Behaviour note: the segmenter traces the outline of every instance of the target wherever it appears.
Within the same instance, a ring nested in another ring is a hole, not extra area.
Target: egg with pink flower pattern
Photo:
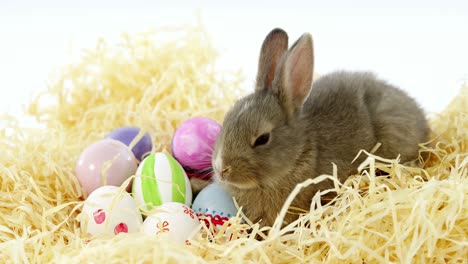
[[[162,236],[176,243],[190,245],[190,240],[198,231],[198,227],[200,223],[198,218],[191,208],[184,204],[176,202],[168,202],[154,208],[151,214],[147,217],[143,223],[143,233],[152,236]]]
[[[84,203],[82,211],[79,217],[80,224],[82,231],[94,237],[103,236],[112,236],[121,233],[139,232],[141,230],[142,222],[142,216],[133,198],[124,189],[114,186],[102,186],[95,190],[89,195]]]

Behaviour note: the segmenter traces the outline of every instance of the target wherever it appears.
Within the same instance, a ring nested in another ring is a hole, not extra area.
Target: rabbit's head
[[[216,142],[212,160],[216,180],[240,189],[249,189],[272,185],[277,185],[281,177],[286,174],[300,157],[303,149],[307,147],[304,126],[300,120],[303,105],[309,94],[312,82],[313,62],[313,48],[311,34],[303,34],[288,51],[288,36],[282,29],[274,29],[266,37],[261,48],[255,91],[251,94],[239,100],[226,114],[221,131]]]

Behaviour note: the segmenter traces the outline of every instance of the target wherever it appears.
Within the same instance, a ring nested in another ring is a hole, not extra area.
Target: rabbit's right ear
[[[274,80],[274,91],[283,106],[287,111],[289,116],[291,117],[300,112],[304,103],[310,92],[313,78],[314,60],[313,43],[311,34],[305,33],[296,41],[282,59]]]
[[[283,55],[287,51],[288,47],[288,37],[287,33],[283,30],[279,28],[275,28],[267,35],[262,45],[259,60],[256,84],[256,91],[271,89],[277,66],[280,62]]]

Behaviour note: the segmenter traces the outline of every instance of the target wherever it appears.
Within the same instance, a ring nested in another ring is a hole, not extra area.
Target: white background
[[[312,33],[315,46],[315,70],[321,74],[340,69],[374,71],[381,77],[401,87],[415,97],[428,112],[437,112],[442,110],[458,92],[461,85],[468,77],[468,1],[408,1],[396,0],[384,2],[374,1],[285,1],[234,1],[230,3],[218,1],[120,1],[102,0],[62,1],[56,0],[26,1],[0,0],[0,112],[19,113],[22,105],[28,102],[32,94],[45,88],[48,75],[54,67],[67,62],[66,50],[92,46],[100,35],[109,39],[116,39],[122,31],[137,32],[156,27],[195,24],[198,11],[216,47],[222,53],[221,66],[235,69],[242,68],[251,84],[255,75],[258,53],[264,37],[273,27],[280,27],[288,31],[291,43],[305,31]]]

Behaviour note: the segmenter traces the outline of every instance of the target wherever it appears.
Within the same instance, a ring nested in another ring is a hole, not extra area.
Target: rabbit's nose
[[[222,180],[226,180],[229,176],[231,172],[231,167],[229,166],[224,168],[223,168],[220,174],[220,176]]]

